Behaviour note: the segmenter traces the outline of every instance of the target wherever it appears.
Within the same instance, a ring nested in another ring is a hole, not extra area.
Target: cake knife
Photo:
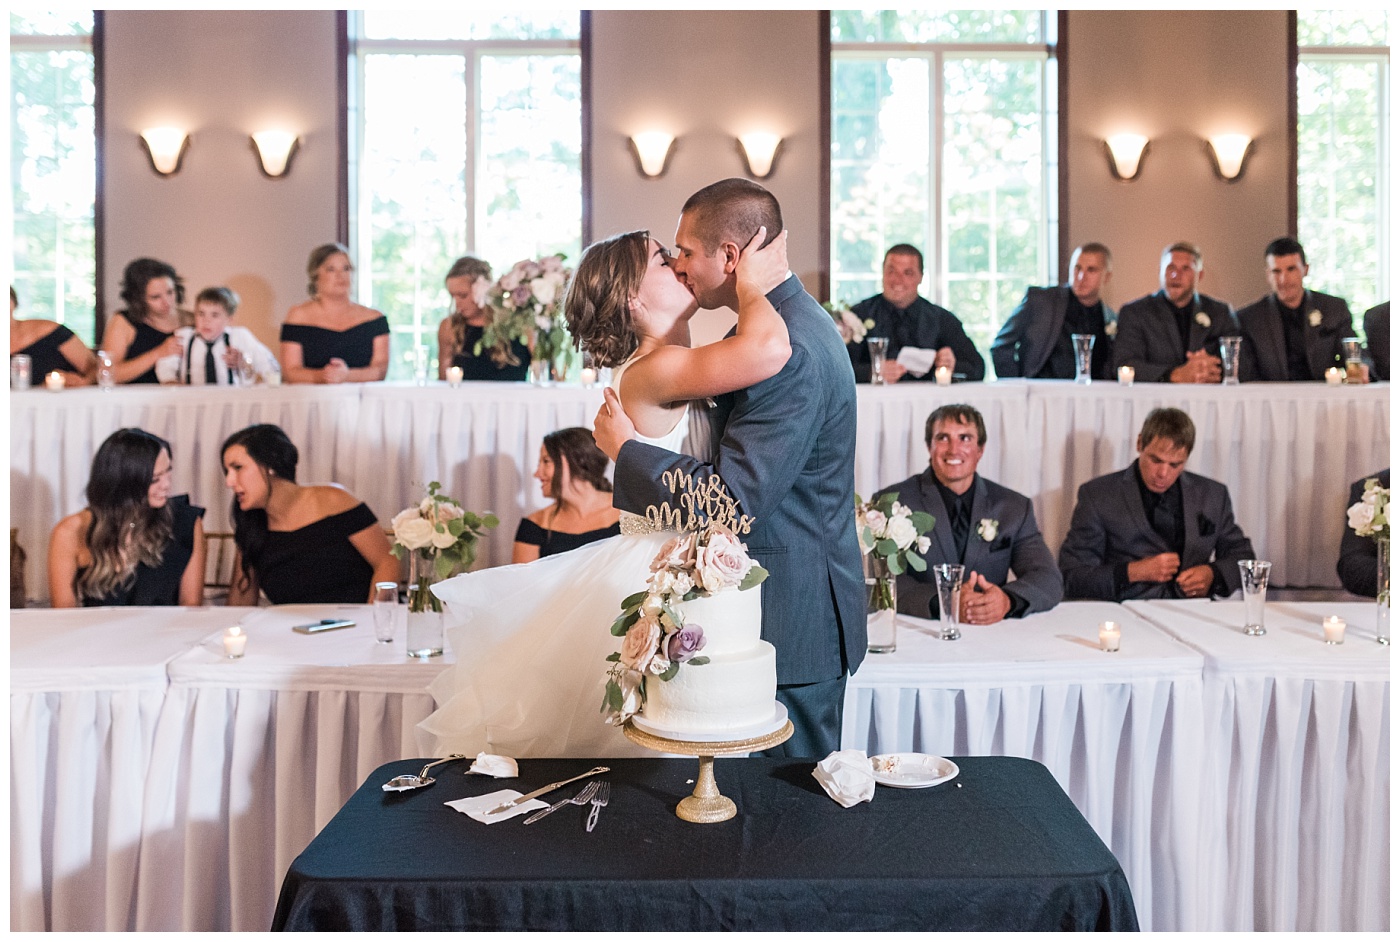
[[[595,767],[587,772],[568,779],[549,784],[519,797],[508,801],[490,810],[487,814],[494,815],[511,809],[523,803],[560,788],[566,785],[584,778],[610,771],[609,767]]]

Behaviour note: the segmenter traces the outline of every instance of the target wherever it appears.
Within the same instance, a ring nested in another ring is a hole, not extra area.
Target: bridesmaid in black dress
[[[346,246],[331,242],[312,250],[307,267],[311,300],[295,306],[289,312],[280,334],[283,377],[289,383],[333,383],[379,381],[385,378],[389,362],[389,325],[386,317],[377,311],[350,300],[353,267]]]
[[[534,477],[540,482],[543,495],[554,500],[553,504],[522,519],[516,532],[512,563],[530,562],[545,556],[556,555],[620,533],[619,513],[612,505],[612,486],[605,475],[609,459],[595,444],[590,430],[574,426],[545,435]]]
[[[531,358],[528,346],[517,340],[510,343],[508,349],[483,349],[479,355],[474,353],[475,346],[482,338],[488,315],[481,303],[491,280],[491,268],[486,262],[465,255],[455,262],[446,276],[446,286],[454,305],[454,312],[441,322],[438,332],[439,379],[446,380],[448,367],[455,365],[463,371],[463,379],[470,381],[526,381]]]
[[[113,360],[115,381],[119,383],[159,384],[154,363],[167,356],[178,355],[181,351],[180,340],[173,335],[177,327],[193,323],[192,313],[177,308],[184,296],[183,284],[173,267],[156,259],[140,258],[131,262],[124,271],[121,298],[127,303],[127,309],[112,316],[104,331],[100,349],[110,354]]]
[[[298,451],[280,427],[261,423],[236,432],[225,441],[221,450],[226,485],[233,493],[232,513],[237,551],[229,605],[256,605],[260,591],[274,604],[303,603],[362,603],[371,600],[374,582],[399,582],[399,561],[391,555],[389,541],[370,508],[339,485],[298,485],[295,479]]]
[[[14,316],[19,302],[12,286],[10,292],[11,331],[10,336],[11,356],[22,354],[30,356],[33,383],[41,386],[47,374],[57,371],[63,375],[66,386],[79,386],[92,383],[97,361],[92,352],[69,328],[54,321],[35,318],[18,319]]]
[[[203,601],[205,550],[202,522],[203,508],[191,506],[186,495],[170,495],[172,463],[168,442],[139,428],[126,428],[111,434],[95,455],[86,494],[88,507],[59,521],[50,539],[48,571],[52,607],[103,606],[201,605]]]

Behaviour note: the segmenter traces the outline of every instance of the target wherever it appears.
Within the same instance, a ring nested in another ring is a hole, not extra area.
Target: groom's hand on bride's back
[[[615,390],[609,387],[604,389],[604,403],[595,417],[594,434],[595,444],[615,463],[622,445],[636,436],[635,427],[624,411]]]

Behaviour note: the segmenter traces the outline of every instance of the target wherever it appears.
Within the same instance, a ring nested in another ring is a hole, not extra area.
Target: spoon
[[[423,767],[417,775],[409,774],[397,775],[382,786],[385,791],[397,791],[410,790],[429,786],[435,782],[435,778],[427,776],[428,770],[437,765],[456,760],[465,758],[464,754],[452,754],[446,757],[429,763]]]

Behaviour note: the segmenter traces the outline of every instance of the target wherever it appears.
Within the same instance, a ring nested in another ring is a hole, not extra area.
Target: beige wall
[[[1265,294],[1263,246],[1289,231],[1287,211],[1288,81],[1287,13],[1227,11],[1159,12],[1079,11],[1068,14],[1068,214],[1071,245],[1093,240],[1105,242],[1114,252],[1115,272],[1108,296],[1115,306],[1158,289],[1159,254],[1166,245],[1181,239],[1196,241],[1203,249],[1205,266],[1201,290],[1240,307]],[[1208,135],[1229,131],[1249,133],[1256,142],[1241,179],[1228,184],[1215,177],[1201,141]],[[1106,136],[1123,130],[1145,134],[1152,140],[1139,178],[1129,183],[1112,179],[1101,145]]]
[[[110,11],[106,16],[104,172],[106,277],[102,290],[108,312],[120,310],[120,278],[127,261],[145,255],[171,262],[185,279],[188,306],[200,288],[218,283],[232,286],[244,299],[236,320],[272,344],[288,307],[306,297],[305,260],[311,247],[334,239],[337,214],[337,121],[335,13],[331,12],[190,12]],[[271,181],[261,174],[248,135],[254,130],[283,123],[300,134],[302,142],[288,177]],[[190,130],[190,145],[180,172],[169,179],[154,174],[137,137],[141,128],[175,123]]]

